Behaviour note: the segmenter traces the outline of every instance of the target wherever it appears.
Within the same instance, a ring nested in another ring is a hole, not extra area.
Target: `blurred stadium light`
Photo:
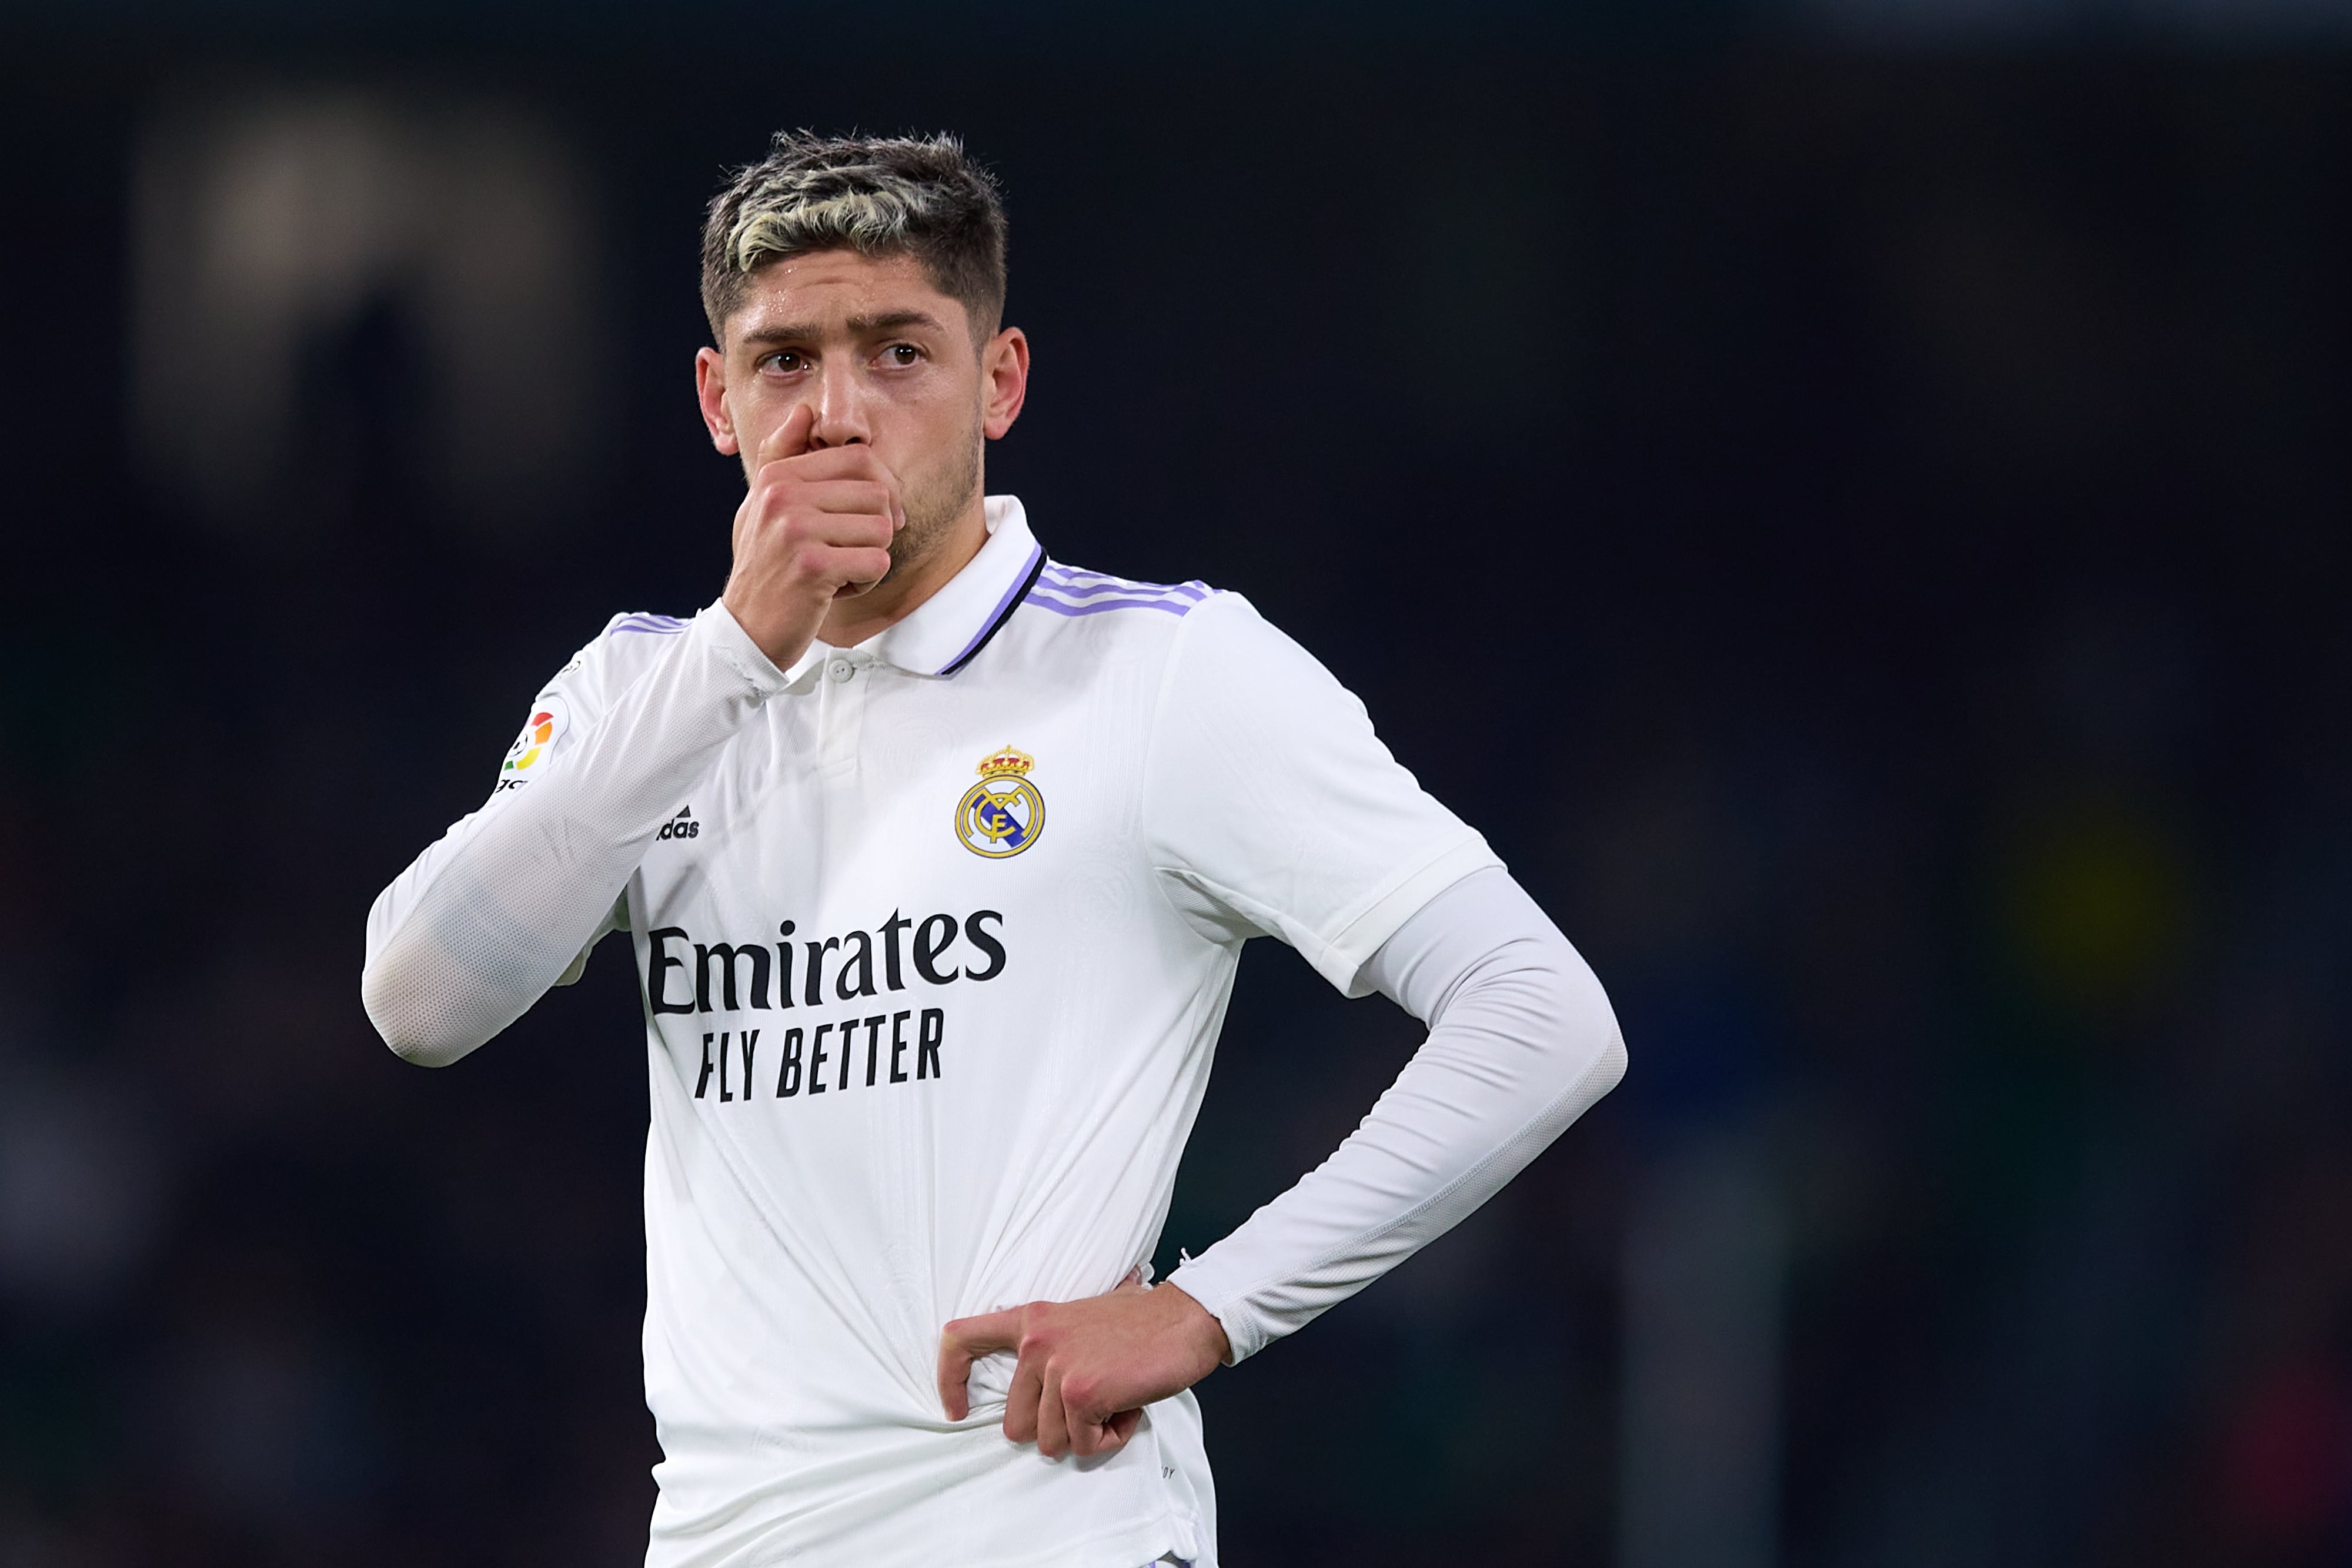
[[[81,1308],[116,1288],[142,1261],[163,1218],[161,1155],[153,1132],[120,1103],[81,1083],[36,1072],[28,1064],[0,1054],[0,1296],[65,1312]]]
[[[545,122],[508,105],[344,89],[227,93],[184,103],[156,118],[143,141],[134,182],[133,243],[137,297],[135,413],[140,455],[149,476],[219,523],[241,532],[293,515],[317,522],[318,497],[302,486],[310,465],[339,457],[370,484],[411,440],[423,484],[460,516],[493,532],[530,532],[578,495],[600,392],[593,214],[586,179],[564,144]],[[351,385],[405,377],[418,382],[416,429],[404,430],[400,400],[353,401]]]

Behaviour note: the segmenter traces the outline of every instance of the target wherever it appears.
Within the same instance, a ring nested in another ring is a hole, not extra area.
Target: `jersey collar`
[[[877,657],[911,674],[929,676],[950,675],[974,657],[1012,615],[1044,566],[1045,554],[1030,532],[1021,502],[1009,495],[985,497],[984,514],[989,538],[971,561],[920,606],[864,644]]]

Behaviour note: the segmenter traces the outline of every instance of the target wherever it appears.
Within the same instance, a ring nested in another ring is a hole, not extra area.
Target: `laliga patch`
[[[541,767],[557,741],[567,732],[570,722],[569,710],[561,696],[551,692],[542,695],[534,705],[530,717],[508,753],[500,771],[500,789],[527,780],[535,768]]]
[[[989,858],[1007,858],[1027,849],[1041,834],[1046,813],[1041,792],[1027,776],[1034,765],[1034,758],[1009,746],[979,764],[980,782],[966,792],[956,810],[956,831],[961,841],[973,852]]]

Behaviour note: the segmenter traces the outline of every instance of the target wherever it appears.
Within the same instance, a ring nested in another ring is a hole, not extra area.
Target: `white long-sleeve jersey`
[[[1349,995],[1383,989],[1433,1026],[1428,1040],[1359,1129],[1327,1163],[1171,1278],[1218,1317],[1239,1360],[1347,1297],[1475,1209],[1619,1078],[1624,1053],[1598,982],[1484,844],[1387,754],[1353,696],[1234,594],[1117,580],[1046,560],[1014,500],[992,497],[981,554],[919,610],[868,643],[774,667],[719,604],[688,621],[619,615],[542,690],[489,798],[393,882],[371,912],[362,992],[372,1019],[403,1056],[437,1066],[478,1048],[580,967],[606,932],[625,930],[639,968],[648,1051],[646,1390],[663,1447],[649,1568],[801,1562],[871,1568],[1129,1568],[1164,1554],[1214,1564],[1214,1500],[1192,1396],[1156,1403],[1127,1448],[1101,1461],[1049,1461],[1000,1432],[1010,1356],[975,1368],[970,1417],[948,1422],[932,1385],[941,1325],[1001,1307],[1106,1291],[1154,1251],[1245,939],[1276,935]]]

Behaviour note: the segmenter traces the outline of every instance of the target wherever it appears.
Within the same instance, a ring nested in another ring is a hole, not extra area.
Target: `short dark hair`
[[[772,261],[819,251],[850,249],[867,256],[909,255],[922,266],[936,288],[964,305],[977,341],[999,329],[1005,296],[1006,221],[994,177],[967,155],[959,139],[944,133],[924,138],[821,137],[806,131],[776,132],[764,160],[740,169],[710,204],[702,236],[700,288],[714,340],[723,342],[725,320],[741,302],[751,275]]]

